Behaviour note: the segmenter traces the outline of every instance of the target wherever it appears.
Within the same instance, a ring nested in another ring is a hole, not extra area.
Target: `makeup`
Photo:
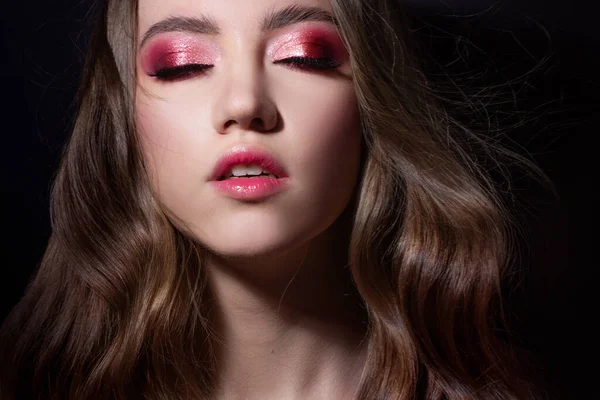
[[[210,182],[219,193],[236,200],[255,201],[262,200],[281,192],[286,189],[287,178],[274,178],[261,176],[259,177],[237,178],[232,178],[221,181],[216,181]]]
[[[276,158],[267,152],[257,147],[237,146],[230,150],[221,157],[214,167],[209,183],[221,194],[231,198],[239,200],[254,201],[261,200],[279,193],[289,188],[289,178],[285,170]],[[232,169],[237,166],[252,166],[256,171],[263,170],[261,175],[254,171],[253,176],[245,176],[241,177],[231,176]]]
[[[173,33],[164,35],[146,45],[141,58],[143,68],[146,73],[153,76],[162,71],[168,69],[176,68],[188,65],[213,65],[218,58],[219,53],[218,48],[215,44],[198,37],[182,34]]]
[[[321,59],[328,58],[339,64],[341,64],[347,57],[347,53],[343,44],[337,33],[332,28],[328,28],[317,26],[306,26],[293,29],[276,38],[274,42],[269,47],[267,51],[267,56],[273,61],[294,57],[303,58]]]

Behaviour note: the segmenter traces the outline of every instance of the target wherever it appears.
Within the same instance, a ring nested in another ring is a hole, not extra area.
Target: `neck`
[[[211,303],[213,326],[218,342],[217,346],[218,378],[217,391],[225,398],[348,398],[356,388],[366,355],[366,317],[358,295],[352,283],[347,263],[348,237],[339,233],[345,231],[343,222],[337,221],[334,225],[311,241],[285,253],[247,260],[226,259],[213,254],[207,264],[212,295]]]

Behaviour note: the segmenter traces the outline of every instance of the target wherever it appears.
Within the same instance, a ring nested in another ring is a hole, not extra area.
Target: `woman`
[[[110,0],[90,46],[81,88],[79,113],[53,187],[51,215],[53,232],[42,263],[26,294],[2,327],[2,398],[110,399],[297,399],[533,399],[531,385],[520,374],[511,347],[495,337],[501,309],[500,287],[510,242],[510,220],[486,168],[485,159],[494,149],[449,118],[436,101],[412,56],[407,26],[392,1],[262,0],[256,1]]]

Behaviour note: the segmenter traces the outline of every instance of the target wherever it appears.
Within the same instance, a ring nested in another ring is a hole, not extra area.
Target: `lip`
[[[285,190],[288,186],[289,178],[285,170],[277,159],[266,151],[256,147],[237,146],[231,149],[224,154],[217,162],[214,168],[209,182],[218,192],[229,197],[240,200],[260,200],[272,196]],[[264,176],[248,178],[231,178],[224,180],[218,180],[234,166],[240,164],[251,165],[257,165],[275,174],[278,178],[268,177]]]

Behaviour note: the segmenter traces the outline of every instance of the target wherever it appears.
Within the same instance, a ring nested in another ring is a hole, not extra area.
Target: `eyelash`
[[[285,64],[290,65],[294,68],[304,69],[323,70],[328,70],[335,69],[341,65],[337,61],[330,57],[315,58],[307,57],[290,57],[285,59],[276,61],[273,63],[278,64]]]
[[[160,80],[170,81],[173,80],[178,80],[186,77],[190,75],[194,75],[203,73],[212,67],[212,65],[200,64],[189,64],[185,65],[169,68],[164,68],[159,70],[150,76],[154,77]]]
[[[330,57],[317,58],[305,57],[290,57],[285,59],[275,61],[274,64],[285,64],[290,66],[294,69],[321,71],[332,70],[340,66],[340,64]],[[151,75],[149,75],[160,80],[168,81],[179,80],[191,75],[195,75],[204,73],[214,66],[203,64],[189,64],[170,68],[164,68]]]

